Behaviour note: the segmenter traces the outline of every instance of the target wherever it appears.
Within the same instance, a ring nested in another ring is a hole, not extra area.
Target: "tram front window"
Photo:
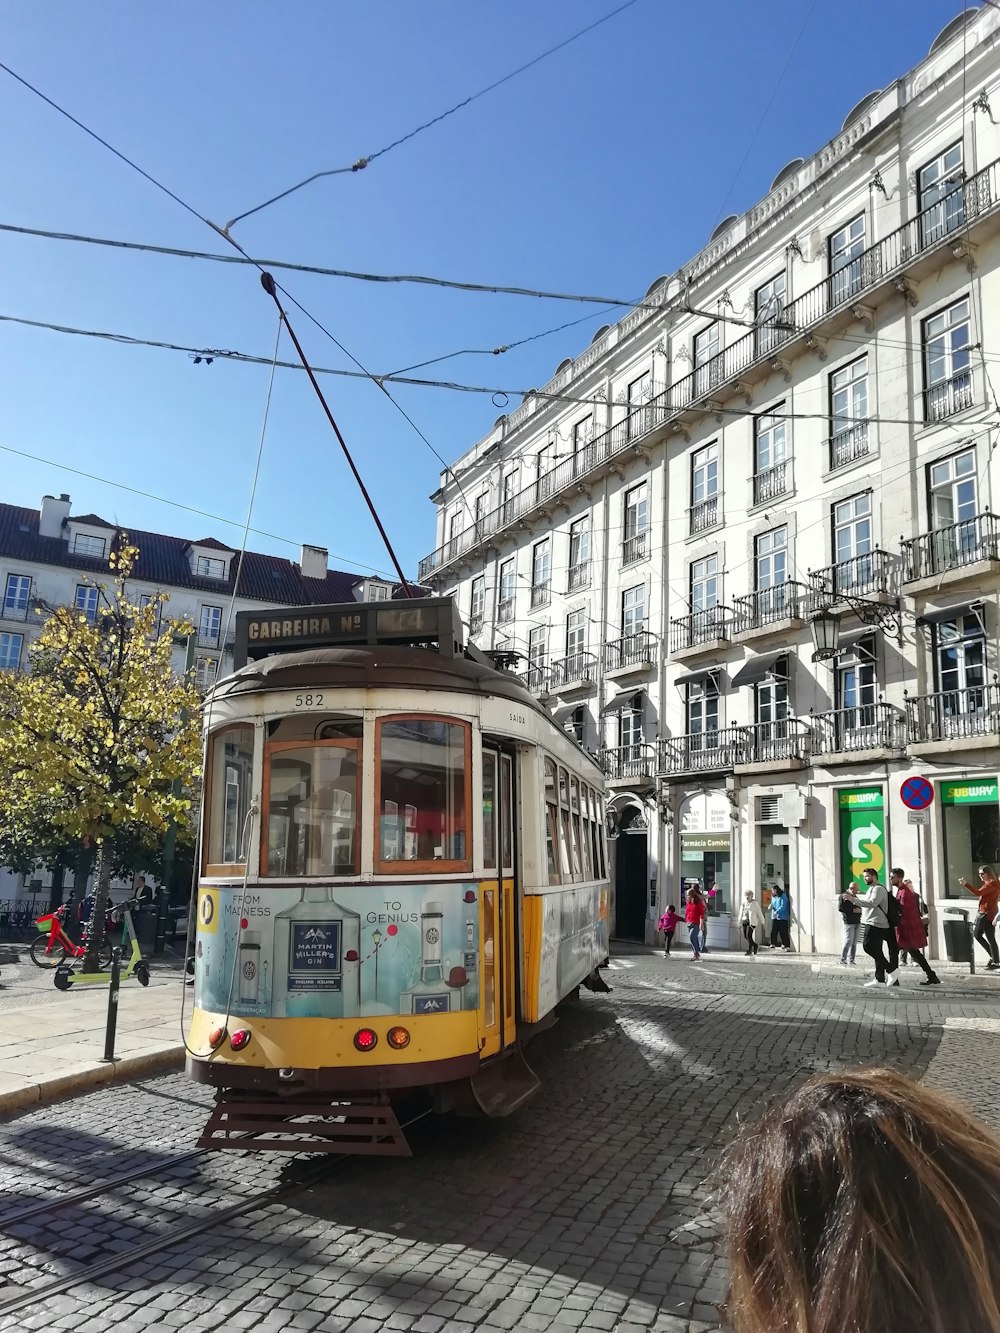
[[[470,868],[471,854],[467,834],[468,828],[471,732],[468,724],[425,718],[382,719],[378,725],[378,869],[390,873],[411,873],[417,864],[436,870],[457,870]]]
[[[248,813],[252,788],[253,728],[248,726],[228,727],[213,736],[210,748],[210,786],[206,854],[206,873],[213,874],[243,873],[245,867]]]
[[[328,742],[308,744],[285,742],[268,747],[265,778],[267,809],[266,842],[262,855],[262,873],[274,877],[352,876],[358,874],[357,801],[358,746]]]

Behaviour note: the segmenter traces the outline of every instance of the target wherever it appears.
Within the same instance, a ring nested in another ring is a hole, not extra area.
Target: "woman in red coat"
[[[899,950],[906,951],[925,973],[925,978],[921,985],[940,985],[940,979],[931,968],[923,954],[927,941],[927,935],[921,913],[919,897],[901,867],[891,870],[891,889],[900,906],[901,920],[895,932]]]

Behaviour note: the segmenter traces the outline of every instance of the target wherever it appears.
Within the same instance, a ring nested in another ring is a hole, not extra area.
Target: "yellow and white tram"
[[[609,900],[602,772],[513,675],[464,642],[452,599],[419,599],[238,614],[235,673],[216,686],[206,705],[208,733],[189,1075],[218,1089],[217,1104],[201,1141],[207,1146],[407,1153],[391,1103],[416,1089],[432,1093],[434,1106],[507,1115],[539,1086],[520,1053],[523,1043],[607,956]]]

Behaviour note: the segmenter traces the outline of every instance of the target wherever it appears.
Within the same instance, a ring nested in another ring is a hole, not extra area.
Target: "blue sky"
[[[382,273],[421,273],[474,281],[639,298],[657,275],[674,271],[704,245],[719,217],[752,205],[786,160],[809,155],[834,136],[853,103],[910,69],[960,7],[951,0],[723,0],[698,5],[639,0],[609,22],[358,173],[322,180],[233,229],[251,255]],[[367,155],[615,8],[622,0],[397,0],[142,4],[7,0],[3,61],[219,224],[304,176]],[[134,348],[0,323],[0,443],[55,465],[0,452],[0,501],[35,506],[44,492],[69,491],[75,512],[190,537],[214,535],[237,546],[240,531],[66,471],[72,467],[239,522],[246,513],[269,369],[222,362],[197,366],[183,353]],[[275,313],[253,270],[3,234],[0,314],[268,357],[275,341]],[[380,374],[461,349],[490,349],[587,315],[586,323],[505,354],[457,356],[423,373],[475,384],[539,385],[615,314],[559,302],[280,274],[279,279],[368,369]],[[0,223],[204,250],[225,250],[219,238],[0,70],[5,177]],[[303,374],[284,370],[276,379],[253,518],[252,548],[293,556],[301,541],[329,546],[333,566],[390,568],[383,547]],[[432,504],[441,464],[372,383],[326,378],[321,381],[408,575],[435,543]],[[489,398],[410,386],[393,394],[448,463],[489,429],[499,412]],[[291,309],[296,331],[315,365],[350,365],[319,329]]]

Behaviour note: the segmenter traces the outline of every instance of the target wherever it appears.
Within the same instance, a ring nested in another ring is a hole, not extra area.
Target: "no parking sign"
[[[914,776],[904,780],[900,788],[900,797],[904,806],[910,810],[919,811],[926,810],[932,803],[934,796],[932,784],[925,778],[921,776]]]

